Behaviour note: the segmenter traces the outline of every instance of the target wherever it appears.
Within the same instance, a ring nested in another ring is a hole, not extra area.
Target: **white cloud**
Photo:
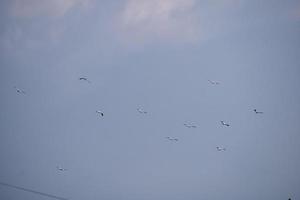
[[[241,0],[218,0],[214,1],[210,0],[205,1],[189,0],[126,0],[125,5],[118,16],[117,30],[119,38],[126,43],[137,45],[155,41],[161,42],[184,43],[196,43],[200,41],[206,40],[216,34],[218,34],[228,28],[226,25],[228,16],[232,15],[232,11],[239,7]]]
[[[72,8],[78,5],[84,6],[88,5],[89,0],[13,0],[12,5],[12,15],[16,16],[17,17],[28,17],[43,16],[60,17],[62,16],[68,11]]]
[[[64,34],[65,29],[65,25],[63,20],[56,20],[62,18],[65,14],[73,9],[77,8],[79,9],[86,8],[91,5],[92,0],[12,0],[9,3],[9,8],[8,17],[12,17],[16,19],[16,23],[7,24],[7,25],[0,35],[0,48],[9,49],[14,49],[14,47],[19,47],[23,45],[24,48],[31,47],[29,48],[38,46],[43,43],[49,42],[54,44],[58,44],[60,39]],[[33,28],[32,24],[36,24],[35,27],[39,26],[40,28]],[[40,21],[41,19],[45,23],[35,23]]]
[[[128,36],[140,41],[144,41],[151,38],[162,39],[179,38],[186,41],[191,41],[196,39],[198,33],[196,17],[193,15],[195,14],[193,10],[195,6],[195,0],[128,0],[126,3],[124,8],[119,16],[120,31],[128,37]]]

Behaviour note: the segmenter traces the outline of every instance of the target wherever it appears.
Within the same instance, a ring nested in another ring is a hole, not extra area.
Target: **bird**
[[[14,87],[17,93],[23,94],[27,94],[26,93],[24,90],[20,89],[15,86]]]
[[[168,140],[177,142],[179,140],[176,138],[172,138],[168,136],[168,137],[165,138],[168,139]]]
[[[257,109],[252,110],[257,114],[263,114],[263,112],[261,111],[257,111]]]
[[[140,108],[137,108],[137,111],[142,114],[147,114],[147,111],[144,110]]]
[[[60,167],[62,166],[57,166],[57,168],[56,166],[57,170],[62,171],[67,171],[67,169]]]
[[[79,80],[86,81],[89,83],[91,83],[90,79],[89,81],[88,78],[84,77],[80,77]]]
[[[101,114],[99,115],[104,116],[104,113],[102,111],[98,110],[96,110],[96,113]]]
[[[197,126],[195,125],[184,123],[184,126],[188,128],[197,128]]]
[[[216,81],[208,80],[211,84],[216,85],[220,84],[220,82]]]
[[[221,121],[221,124],[227,126],[231,126],[229,124],[223,121]]]
[[[226,151],[226,148],[216,147],[217,151]]]

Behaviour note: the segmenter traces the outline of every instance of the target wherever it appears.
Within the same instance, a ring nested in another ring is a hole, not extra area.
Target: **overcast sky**
[[[300,0],[100,0],[1,0],[0,11],[0,199],[13,200],[31,200],[52,199],[44,195],[11,187],[7,184],[74,200],[186,200],[198,200],[269,199],[275,200],[300,199]],[[186,128],[183,123],[195,124],[198,128]],[[217,151],[216,146],[225,147],[227,151]],[[221,125],[220,120],[230,123],[229,127]],[[137,108],[142,108],[147,114],[138,113]],[[87,77],[90,82],[79,80],[79,77]],[[208,80],[219,81],[218,85],[211,84]],[[95,110],[101,110],[105,116],[98,115]],[[256,115],[254,108],[265,113]],[[177,142],[166,139],[166,137],[177,138]],[[57,170],[57,165],[68,170],[64,171]]]

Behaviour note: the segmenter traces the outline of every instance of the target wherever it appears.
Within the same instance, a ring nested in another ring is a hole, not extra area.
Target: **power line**
[[[0,185],[12,188],[19,190],[21,190],[27,192],[28,192],[39,195],[44,196],[55,199],[62,200],[67,200],[69,199],[65,198],[49,194],[41,192],[26,188],[17,186],[2,182],[0,182]]]

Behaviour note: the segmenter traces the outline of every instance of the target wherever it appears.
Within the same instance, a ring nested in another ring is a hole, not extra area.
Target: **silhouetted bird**
[[[258,109],[254,109],[254,112],[257,114],[263,114],[263,112],[259,111],[256,110]]]
[[[20,89],[15,86],[14,87],[17,93],[23,94],[27,94],[26,93],[24,90]]]
[[[211,84],[216,85],[220,84],[220,82],[216,81],[208,80]]]
[[[217,147],[215,148],[219,151],[226,151],[226,148]]]
[[[90,83],[92,82],[87,79],[89,78],[84,77],[80,77],[79,80],[86,81],[89,83]]]
[[[102,116],[104,116],[104,113],[102,111],[98,110],[95,112],[99,114]]]
[[[168,136],[168,137],[165,138],[171,141],[176,141],[177,143],[178,139],[176,138],[172,138]]]
[[[60,167],[62,166],[57,166],[57,168],[56,166],[57,170],[62,171],[67,171],[67,169]]]
[[[142,110],[144,109],[138,108],[137,107],[137,111],[142,114],[147,114],[147,111]]]
[[[221,121],[221,124],[227,126],[231,126],[229,124],[224,122],[225,121]]]
[[[184,123],[184,126],[188,128],[197,128],[197,126],[195,125]]]

